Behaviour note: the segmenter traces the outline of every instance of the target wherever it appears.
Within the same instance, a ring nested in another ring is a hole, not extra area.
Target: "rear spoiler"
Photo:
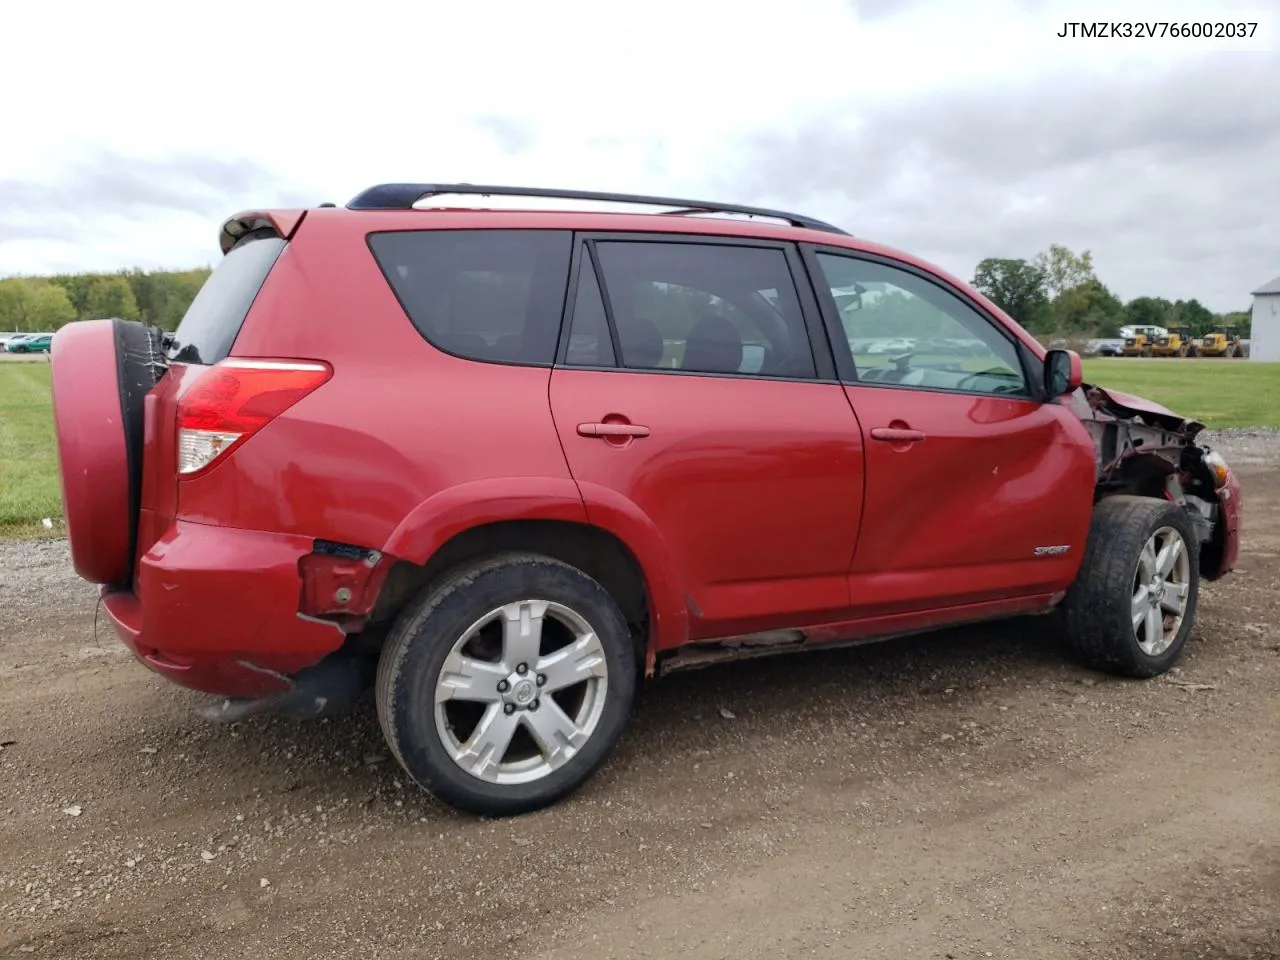
[[[219,235],[219,244],[224,256],[240,238],[253,231],[266,228],[272,230],[284,240],[290,239],[306,215],[306,209],[245,211],[235,215],[223,223]]]

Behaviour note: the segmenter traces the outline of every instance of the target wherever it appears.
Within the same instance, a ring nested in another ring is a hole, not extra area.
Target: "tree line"
[[[1250,310],[1215,314],[1195,299],[1171,301],[1160,297],[1140,296],[1123,304],[1096,275],[1090,250],[1078,254],[1056,243],[1030,260],[989,258],[978,263],[972,284],[1031,333],[1051,337],[1116,337],[1122,325],[1154,325],[1167,328],[1186,327],[1197,337],[1228,325],[1239,328],[1243,337],[1250,336]]]
[[[74,320],[113,317],[150,322],[166,330],[174,330],[210,273],[209,267],[184,271],[144,271],[138,269],[113,273],[62,274],[44,277],[14,277],[0,280],[0,331],[31,332],[51,332]]]

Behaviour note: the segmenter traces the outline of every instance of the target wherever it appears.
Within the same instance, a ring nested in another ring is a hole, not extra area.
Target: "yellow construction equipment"
[[[1159,328],[1144,326],[1133,328],[1132,334],[1124,339],[1124,344],[1121,350],[1122,355],[1132,357],[1141,356],[1148,357],[1152,355],[1151,346],[1151,340],[1159,333]]]
[[[1184,357],[1196,355],[1196,348],[1189,328],[1184,326],[1170,327],[1166,334],[1156,337],[1150,346],[1151,355],[1162,357]]]
[[[1223,327],[1201,338],[1196,345],[1197,355],[1201,357],[1218,357],[1235,358],[1244,356],[1244,351],[1238,327]]]

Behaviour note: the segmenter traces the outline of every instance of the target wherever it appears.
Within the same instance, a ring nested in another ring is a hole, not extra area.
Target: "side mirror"
[[[1053,399],[1073,391],[1083,383],[1083,372],[1081,358],[1074,350],[1054,349],[1047,352],[1044,359],[1044,388],[1049,399]]]

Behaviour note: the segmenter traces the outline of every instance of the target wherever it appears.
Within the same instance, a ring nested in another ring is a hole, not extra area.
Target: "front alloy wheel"
[[[1112,496],[1097,503],[1079,574],[1063,600],[1067,641],[1085,664],[1123,676],[1150,677],[1164,673],[1178,660],[1194,624],[1199,582],[1199,550],[1190,519],[1182,508],[1167,500],[1136,496]]]
[[[1185,540],[1179,530],[1165,525],[1151,535],[1139,555],[1131,607],[1134,635],[1140,649],[1150,657],[1159,657],[1176,641],[1186,614],[1190,595],[1190,560]]]

